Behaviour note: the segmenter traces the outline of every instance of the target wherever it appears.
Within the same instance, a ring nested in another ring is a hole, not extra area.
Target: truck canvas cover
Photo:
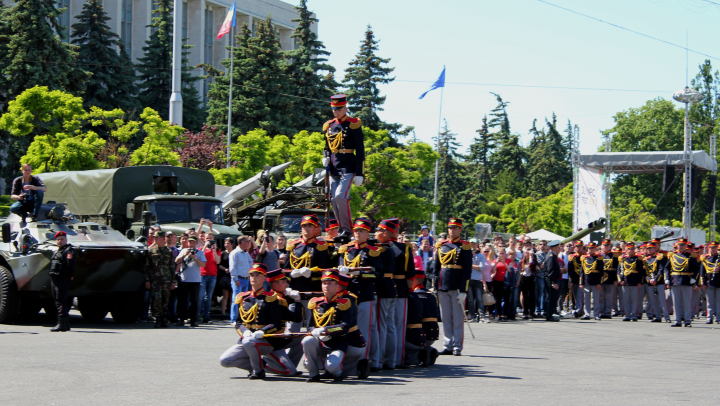
[[[38,174],[47,187],[44,200],[67,204],[68,208],[76,215],[125,214],[126,204],[132,202],[134,198],[141,195],[184,193],[215,197],[215,184],[213,176],[208,172],[195,169],[161,165],[81,171],[69,171]]]

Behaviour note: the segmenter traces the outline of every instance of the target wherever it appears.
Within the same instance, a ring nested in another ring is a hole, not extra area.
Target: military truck
[[[2,242],[0,246],[0,323],[10,323],[30,318],[44,308],[48,316],[55,317],[57,313],[52,299],[49,272],[51,256],[57,251],[54,235],[59,231],[66,231],[68,242],[74,246],[77,270],[68,295],[78,298],[78,308],[84,319],[92,322],[102,320],[109,311],[116,322],[133,323],[139,316],[143,301],[144,269],[146,250],[143,244],[128,240],[123,234],[104,224],[78,220],[63,204],[44,204],[36,222],[25,223],[19,216],[11,213],[2,225]]]
[[[292,208],[288,209],[272,209],[265,211],[263,229],[276,234],[281,233],[287,237],[287,241],[301,237],[301,228],[300,224],[303,216],[309,214],[316,214],[319,220],[321,228],[324,230],[325,216],[325,209],[313,208],[308,209],[302,208]]]
[[[64,203],[82,221],[91,221],[103,224],[132,237],[139,234],[143,228],[144,222],[143,213],[149,213],[152,224],[161,226],[162,230],[181,233],[191,228],[198,229],[200,220],[204,218],[213,222],[213,230],[216,238],[237,237],[241,233],[236,229],[225,225],[221,200],[215,197],[215,180],[209,172],[195,169],[161,165],[96,170],[57,172],[39,175],[47,187],[44,199]]]

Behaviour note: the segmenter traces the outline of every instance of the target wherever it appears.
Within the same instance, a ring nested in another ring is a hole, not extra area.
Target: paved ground
[[[667,323],[624,323],[619,319],[596,322],[564,319],[560,323],[530,322],[471,324],[477,339],[472,339],[466,326],[466,345],[462,357],[442,356],[434,367],[380,373],[365,381],[346,381],[342,383],[305,384],[303,378],[272,378],[263,382],[245,380],[246,372],[219,367],[218,356],[238,339],[229,323],[191,329],[187,328],[153,329],[151,324],[117,325],[109,319],[99,324],[83,324],[79,316],[74,314],[71,333],[51,333],[41,317],[34,324],[0,326],[0,405],[129,405],[140,404],[207,405],[318,404],[381,404],[424,405],[436,404],[531,405],[609,405],[660,405],[684,402],[696,405],[720,405],[720,355],[720,325],[707,326],[698,322],[693,328],[671,328]]]

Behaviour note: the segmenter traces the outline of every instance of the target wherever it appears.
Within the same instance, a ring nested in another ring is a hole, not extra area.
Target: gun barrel
[[[584,229],[561,241],[561,245],[575,240],[578,240],[593,232],[601,229],[605,227],[607,222],[606,219],[601,217],[597,220],[590,223],[587,228]]]
[[[662,240],[670,237],[674,235],[675,234],[674,231],[670,231],[670,232],[664,234],[656,238],[659,240]]]

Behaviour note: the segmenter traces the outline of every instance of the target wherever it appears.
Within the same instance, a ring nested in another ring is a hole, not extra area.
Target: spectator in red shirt
[[[495,309],[499,321],[506,321],[507,319],[505,308],[510,303],[502,303],[503,301],[505,287],[504,285],[506,272],[509,264],[515,260],[507,258],[507,255],[505,249],[506,247],[504,243],[500,243],[497,248],[498,258],[493,263],[492,276],[493,294],[496,300]]]
[[[212,297],[217,279],[217,266],[221,260],[221,251],[215,244],[214,234],[211,228],[210,232],[205,233],[205,242],[202,249],[207,260],[205,267],[201,267],[201,276],[198,311],[203,324],[211,324],[210,315],[210,309],[212,301]]]

